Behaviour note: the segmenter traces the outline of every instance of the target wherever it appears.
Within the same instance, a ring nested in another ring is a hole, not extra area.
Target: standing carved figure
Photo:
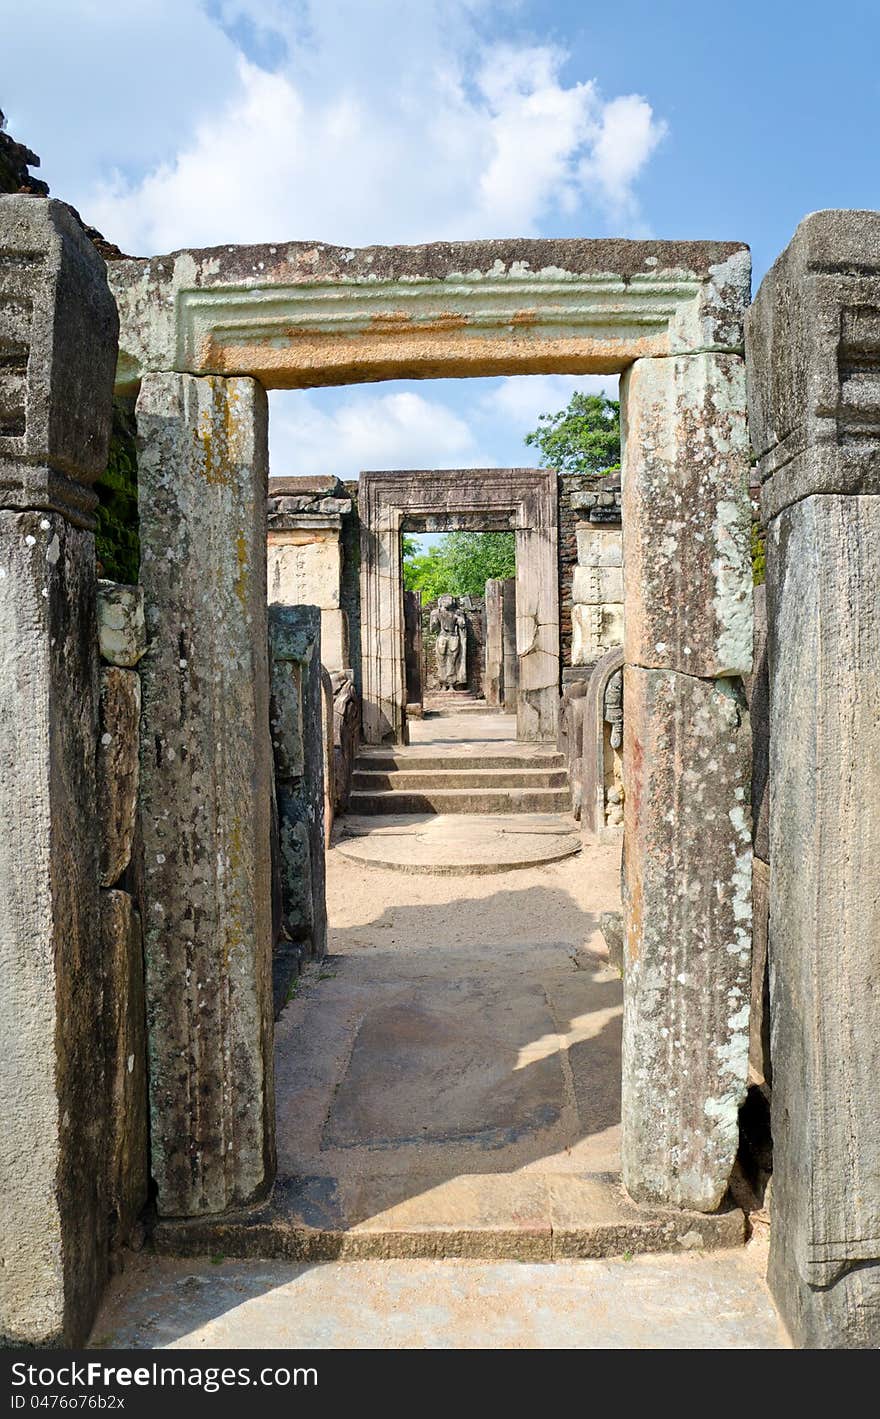
[[[442,688],[451,690],[457,685],[466,684],[466,652],[467,638],[466,619],[464,613],[458,609],[456,599],[449,594],[439,597],[437,605],[430,613],[430,630],[437,633],[435,652],[438,685]]]

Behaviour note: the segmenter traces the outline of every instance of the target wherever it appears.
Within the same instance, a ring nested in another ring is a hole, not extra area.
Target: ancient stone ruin
[[[104,261],[68,206],[33,192],[0,196],[0,779],[4,1054],[2,1334],[17,1345],[82,1343],[115,1255],[142,1242],[146,1215],[158,1246],[185,1254],[205,1249],[216,1226],[247,1254],[318,1256],[315,1229],[279,1224],[287,1183],[276,1189],[274,1022],[303,965],[326,951],[324,856],[332,819],[369,791],[352,776],[398,774],[425,687],[408,664],[400,554],[403,533],[471,527],[516,532],[516,583],[486,583],[482,697],[534,761],[529,773],[563,777],[538,789],[579,813],[587,872],[591,842],[623,842],[622,1186],[633,1218],[652,1208],[652,1237],[742,1235],[744,1219],[731,1200],[748,1089],[760,1090],[772,1117],[771,1288],[797,1342],[821,1347],[878,1345],[880,1165],[874,1086],[878,1071],[877,870],[872,835],[880,650],[875,586],[880,275],[880,215],[829,211],[806,219],[750,304],[750,253],[741,243],[578,240],[476,242],[352,250],[299,242]],[[622,475],[584,486],[547,468],[375,471],[346,486],[324,476],[268,478],[267,390],[380,379],[552,372],[620,374],[625,433]],[[94,487],[107,465],[114,393],[133,408],[137,431],[139,585],[96,581]],[[758,457],[767,543],[766,658],[755,661],[749,442]],[[466,613],[447,599],[433,611],[437,681],[450,694],[467,683]]]

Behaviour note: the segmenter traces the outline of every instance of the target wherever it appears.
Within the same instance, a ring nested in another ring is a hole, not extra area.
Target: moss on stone
[[[107,469],[95,487],[100,501],[97,512],[96,551],[103,575],[109,579],[129,584],[138,582],[140,556],[137,490],[137,455],[133,412],[129,404],[121,400],[115,400],[111,438]]]

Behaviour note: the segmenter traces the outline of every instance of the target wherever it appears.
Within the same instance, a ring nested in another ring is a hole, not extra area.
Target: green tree
[[[559,472],[588,474],[598,476],[616,471],[620,465],[620,426],[619,403],[604,396],[574,392],[566,408],[556,413],[539,415],[537,428],[525,436],[525,444],[539,449],[541,466],[556,468]]]
[[[457,531],[445,535],[441,543],[422,553],[408,554],[404,545],[403,577],[406,590],[420,590],[426,602],[444,594],[483,596],[487,579],[515,577],[515,534],[511,532],[481,532]]]

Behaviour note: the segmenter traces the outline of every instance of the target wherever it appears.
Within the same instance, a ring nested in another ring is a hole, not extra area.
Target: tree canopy
[[[553,414],[547,413],[539,415],[537,428],[525,436],[525,444],[539,450],[541,466],[556,468],[560,472],[589,474],[598,476],[618,470],[620,463],[620,430],[619,403],[602,395],[594,395],[575,391],[572,395],[566,408]]]
[[[423,553],[416,551],[415,539],[404,537],[403,577],[405,590],[421,590],[424,601],[432,601],[442,594],[483,596],[487,579],[515,577],[515,534],[511,532],[484,532],[456,531],[445,535],[440,543]]]

